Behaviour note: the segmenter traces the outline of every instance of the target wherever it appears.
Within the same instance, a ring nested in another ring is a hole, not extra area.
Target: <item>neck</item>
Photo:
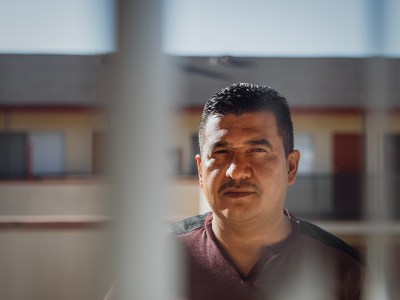
[[[237,239],[241,242],[245,243],[251,241],[258,240],[265,246],[271,245],[285,239],[289,234],[291,230],[290,220],[282,213],[262,219],[267,221],[256,221],[232,222],[225,218],[221,218],[216,214],[214,212],[212,223],[212,228],[215,235],[219,241],[227,241],[233,239]]]
[[[212,224],[212,228],[219,244],[231,258],[242,274],[248,274],[256,263],[262,257],[265,247],[275,244],[285,239],[291,233],[291,227],[290,220],[282,213],[274,217],[267,219],[267,222],[243,222],[235,223],[226,219],[222,219],[214,213]]]

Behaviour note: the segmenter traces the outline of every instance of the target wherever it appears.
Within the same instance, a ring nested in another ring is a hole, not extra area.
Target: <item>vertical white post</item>
[[[166,149],[166,119],[168,98],[164,91],[163,57],[161,51],[161,1],[120,0],[118,4],[119,39],[118,41],[117,66],[114,78],[114,91],[115,99],[110,99],[112,113],[111,136],[113,143],[113,176],[117,216],[118,237],[117,235],[118,253],[117,261],[118,271],[115,287],[117,299],[139,299],[153,300],[170,299],[170,282],[175,276],[168,266],[171,261],[164,229],[166,202],[165,184],[167,173],[165,165]]]
[[[372,0],[367,3],[370,14],[370,34],[371,48],[375,51],[376,58],[370,58],[368,64],[366,71],[366,99],[365,108],[367,112],[364,117],[366,164],[365,170],[366,172],[364,194],[365,204],[364,208],[365,216],[369,228],[385,223],[390,219],[390,204],[386,196],[384,183],[383,150],[383,137],[387,129],[387,113],[389,96],[387,92],[390,82],[388,76],[390,67],[387,60],[383,58],[387,34],[384,22],[387,13],[386,9],[387,1],[378,1]],[[369,300],[376,299],[380,299],[384,300],[389,299],[388,270],[390,258],[388,258],[391,243],[389,234],[384,233],[376,234],[369,233],[366,246],[367,261],[367,265],[372,274],[366,281],[364,293],[364,299]]]

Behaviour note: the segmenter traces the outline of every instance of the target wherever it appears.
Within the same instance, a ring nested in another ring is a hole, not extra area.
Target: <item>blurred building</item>
[[[102,299],[112,281],[112,266],[108,236],[110,209],[108,187],[102,175],[104,171],[104,129],[107,122],[101,103],[101,87],[105,56],[33,55],[0,55],[0,242],[2,246],[0,252],[2,298],[7,299]]]
[[[372,59],[362,58],[256,58],[228,57],[171,57],[174,93],[176,97],[173,124],[174,128],[169,147],[170,167],[175,177],[173,184],[177,189],[189,185],[197,190],[197,173],[194,156],[198,152],[197,132],[202,106],[211,94],[230,84],[238,82],[250,82],[270,85],[286,97],[291,105],[295,129],[295,144],[302,152],[298,183],[290,189],[287,206],[303,217],[338,219],[360,219],[363,214],[363,196],[367,164],[366,141],[370,124],[378,111],[384,112],[385,121],[379,130],[383,154],[382,168],[391,174],[398,174],[400,162],[396,154],[400,149],[400,103],[397,98],[400,87],[395,80],[385,82],[385,88],[378,102],[371,101],[369,68]],[[112,99],[106,99],[106,73],[112,61],[111,55],[83,56],[41,55],[1,55],[0,124],[0,174],[3,189],[17,181],[32,184],[50,180],[54,183],[77,181],[95,184],[106,170],[106,133],[108,125],[107,105],[112,105]],[[176,192],[172,198],[177,202],[176,215],[187,215],[197,213],[199,209],[199,195],[188,201],[186,193]],[[390,78],[399,78],[400,64],[398,59],[388,59]],[[400,207],[393,198],[392,212],[394,217],[400,217]],[[31,199],[35,195],[25,190]],[[97,201],[88,196],[85,201]]]
[[[303,153],[297,183],[288,191],[287,206],[297,216],[311,219],[363,250],[370,231],[363,221],[368,215],[368,188],[372,154],[369,145],[377,143],[379,152],[377,174],[384,178],[382,193],[394,235],[399,236],[400,205],[396,199],[399,192],[400,152],[400,84],[400,61],[396,59],[340,58],[271,58],[227,57],[169,57],[175,107],[172,120],[172,132],[169,141],[168,163],[173,175],[170,180],[170,194],[166,199],[171,207],[171,219],[197,214],[208,209],[198,185],[194,156],[198,151],[197,133],[202,106],[213,93],[233,83],[248,82],[270,85],[287,98],[292,109],[295,132],[295,146]],[[110,158],[106,154],[110,139],[106,138],[109,125],[108,109],[113,102],[106,90],[108,69],[112,64],[112,55],[0,55],[0,227],[0,240],[5,247],[0,252],[5,281],[16,282],[9,276],[18,264],[23,272],[18,274],[20,280],[31,286],[31,290],[41,293],[46,283],[36,278],[35,268],[27,268],[32,261],[45,264],[50,256],[55,260],[71,245],[80,245],[80,248],[66,250],[68,259],[46,267],[44,278],[51,278],[54,272],[79,286],[75,294],[64,286],[63,297],[79,299],[86,293],[87,299],[98,297],[106,291],[111,277],[111,271],[99,263],[107,256],[107,244],[104,235],[108,228],[112,200],[108,195],[107,166]],[[18,237],[36,250],[29,257],[14,244]],[[8,284],[6,288],[9,294],[15,296],[16,286]],[[20,260],[31,261],[28,265],[20,265]],[[6,253],[15,252],[11,259]],[[392,273],[400,277],[397,270]]]

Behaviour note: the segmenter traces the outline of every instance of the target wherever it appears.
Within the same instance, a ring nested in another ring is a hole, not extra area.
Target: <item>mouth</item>
[[[254,191],[238,190],[228,190],[223,193],[223,194],[228,197],[231,198],[240,198],[247,197],[256,193]]]

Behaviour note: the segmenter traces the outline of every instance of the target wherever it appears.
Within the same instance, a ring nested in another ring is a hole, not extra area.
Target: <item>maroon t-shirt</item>
[[[242,275],[230,258],[218,244],[211,227],[213,213],[192,217],[172,224],[172,228],[184,245],[187,252],[187,299],[196,300],[214,300],[274,299],[281,300],[292,299],[329,300],[333,299],[350,300],[359,299],[364,275],[363,260],[358,252],[338,238],[316,226],[305,221],[297,219],[285,211],[286,216],[291,220],[293,230],[285,240],[265,248],[263,257],[256,264],[247,276]]]

